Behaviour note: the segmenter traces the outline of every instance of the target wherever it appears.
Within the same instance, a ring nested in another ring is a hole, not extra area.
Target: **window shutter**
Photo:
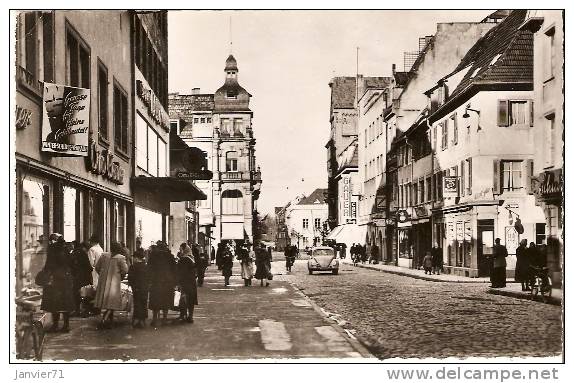
[[[528,102],[529,114],[529,123],[532,128],[534,124],[534,102],[533,100],[529,100]]]
[[[527,160],[523,162],[525,169],[523,170],[523,174],[525,175],[524,179],[525,185],[525,189],[528,194],[533,194],[534,192],[532,185],[533,173],[533,160],[531,159],[527,159]]]
[[[494,160],[493,163],[493,193],[496,194],[501,194],[500,187],[500,160]]]
[[[508,100],[498,100],[498,126],[505,126],[505,127],[509,125],[509,105]]]
[[[465,195],[465,168],[464,159],[460,164],[460,195],[463,196]]]

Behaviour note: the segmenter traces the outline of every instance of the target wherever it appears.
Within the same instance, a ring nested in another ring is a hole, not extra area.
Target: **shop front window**
[[[162,231],[162,215],[163,214],[136,206],[135,209],[136,236],[142,239],[142,245],[146,250],[150,245],[154,244],[159,240],[163,240]]]
[[[115,216],[116,228],[116,241],[125,244],[126,242],[126,207],[124,203],[116,200],[115,205],[115,210],[116,218]]]
[[[38,179],[26,179],[22,181],[22,215],[21,219],[22,225],[22,252],[21,277],[23,281],[23,286],[28,286],[33,284],[36,275],[43,267],[45,263],[47,251],[48,237],[50,230],[50,186],[46,183]]]
[[[412,258],[411,249],[411,245],[410,240],[409,231],[405,230],[400,230],[398,231],[399,253],[399,257],[402,258]]]
[[[67,242],[71,242],[77,239],[77,225],[76,221],[77,213],[77,190],[73,188],[69,187],[63,187],[64,211],[64,228],[63,232],[64,238]]]

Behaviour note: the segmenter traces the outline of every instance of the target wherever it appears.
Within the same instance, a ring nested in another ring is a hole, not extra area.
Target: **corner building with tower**
[[[197,210],[199,214],[200,236],[214,246],[223,240],[248,240],[253,242],[253,226],[256,215],[261,183],[261,173],[256,163],[255,150],[255,140],[252,127],[253,112],[249,108],[250,95],[238,82],[238,67],[236,59],[230,54],[225,63],[225,83],[213,94],[202,94],[198,88],[194,88],[191,94],[173,93],[169,95],[169,103],[170,125],[188,146],[198,148],[206,154],[208,170],[214,174],[212,180],[196,181],[196,185],[208,196],[207,200],[198,202]]]

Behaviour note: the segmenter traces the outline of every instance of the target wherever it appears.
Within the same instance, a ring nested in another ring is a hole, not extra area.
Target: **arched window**
[[[235,188],[231,190],[227,190],[223,191],[222,196],[222,214],[243,214],[243,197],[241,192]]]

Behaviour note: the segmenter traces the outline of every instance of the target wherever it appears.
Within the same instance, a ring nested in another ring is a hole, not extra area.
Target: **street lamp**
[[[475,109],[472,109],[470,104],[468,104],[465,109],[465,111],[463,115],[461,116],[465,119],[467,119],[471,116],[467,113],[470,111],[477,113],[478,116],[480,116],[480,111]]]

